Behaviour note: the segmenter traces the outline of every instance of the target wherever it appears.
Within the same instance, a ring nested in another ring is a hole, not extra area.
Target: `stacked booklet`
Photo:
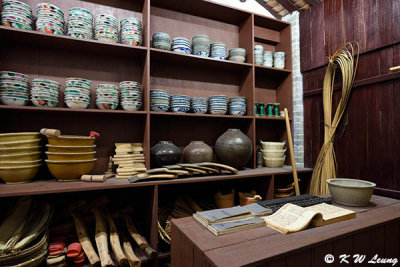
[[[354,211],[323,203],[307,207],[302,207],[289,203],[282,206],[279,210],[272,214],[272,210],[264,207],[256,203],[245,206],[237,206],[230,208],[219,209],[197,212],[192,216],[214,234],[218,236],[221,235],[240,231],[265,226],[267,226],[285,234],[300,231],[310,226],[321,226],[346,220],[357,217]]]
[[[244,206],[237,206],[230,208],[217,209],[205,211],[197,212],[192,216],[209,230],[216,235],[221,235],[235,232],[247,229],[257,228],[258,227],[265,226],[265,220],[259,216],[265,216],[272,213],[272,210],[261,206],[256,203],[250,205]]]

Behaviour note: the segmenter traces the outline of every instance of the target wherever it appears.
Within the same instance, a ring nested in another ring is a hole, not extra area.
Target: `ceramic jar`
[[[152,147],[150,152],[151,154],[152,166],[155,167],[159,167],[167,165],[173,165],[179,162],[181,157],[181,152],[179,148],[170,141],[161,141]]]
[[[213,152],[212,148],[202,141],[191,141],[189,145],[185,147],[183,151],[184,161],[188,163],[190,163],[211,162],[213,159]]]
[[[215,151],[218,158],[222,163],[229,165],[236,168],[241,168],[245,166],[249,161],[253,152],[253,148],[251,140],[243,133],[238,129],[228,129],[225,133],[218,138],[215,145]]]

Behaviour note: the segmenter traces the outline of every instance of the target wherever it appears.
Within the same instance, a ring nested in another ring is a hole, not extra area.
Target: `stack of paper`
[[[145,158],[143,152],[143,143],[116,143],[115,146],[116,146],[115,155],[113,158],[113,162],[117,167],[116,171],[117,173],[116,178],[125,179],[129,178],[134,175],[145,172],[147,170],[145,166]]]

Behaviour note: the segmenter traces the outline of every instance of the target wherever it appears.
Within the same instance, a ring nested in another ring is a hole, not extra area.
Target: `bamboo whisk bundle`
[[[325,194],[329,193],[328,187],[326,181],[337,176],[337,164],[333,145],[337,127],[345,111],[350,95],[356,72],[358,61],[359,48],[357,42],[351,43],[350,42],[342,45],[330,59],[324,78],[323,89],[324,128],[324,143],[319,154],[313,171],[310,189],[310,193],[316,195]],[[333,118],[332,117],[332,99],[334,87],[335,77],[337,66],[339,66],[342,74],[342,91],[341,98]],[[354,59],[355,51],[356,53],[356,59]]]

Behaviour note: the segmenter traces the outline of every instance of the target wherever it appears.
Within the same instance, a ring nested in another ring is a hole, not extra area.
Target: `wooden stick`
[[[121,235],[122,239],[122,245],[124,252],[128,259],[130,263],[131,267],[140,267],[141,265],[141,261],[135,254],[132,247],[128,237],[125,233]]]
[[[145,249],[148,245],[146,241],[138,232],[130,217],[126,215],[121,215],[122,218],[125,222],[129,233],[134,240],[141,249]]]
[[[397,67],[392,67],[391,66],[390,71],[393,71],[400,70],[400,66],[395,66]]]
[[[93,209],[92,207],[92,212],[94,215],[96,223],[95,237],[96,243],[100,258],[102,267],[109,266],[114,266],[114,263],[111,258],[108,247],[107,230],[106,224],[104,220],[104,216],[101,211],[98,207],[94,207]]]
[[[111,216],[108,212],[105,212],[105,217],[109,225],[110,231],[110,241],[113,252],[120,266],[129,266],[129,261],[127,257],[125,255],[122,249],[119,237],[117,228]]]
[[[79,218],[74,212],[70,211],[70,214],[73,219],[75,225],[76,233],[84,251],[87,256],[90,263],[91,264],[95,266],[99,266],[100,260],[95,250],[94,249],[88,234],[83,223]]]
[[[288,112],[287,108],[284,108],[285,117],[286,123],[286,128],[287,132],[289,149],[292,167],[294,182],[295,191],[296,195],[300,195],[299,185],[298,180],[296,165],[294,155],[294,151],[292,138],[291,129],[290,125]]]

